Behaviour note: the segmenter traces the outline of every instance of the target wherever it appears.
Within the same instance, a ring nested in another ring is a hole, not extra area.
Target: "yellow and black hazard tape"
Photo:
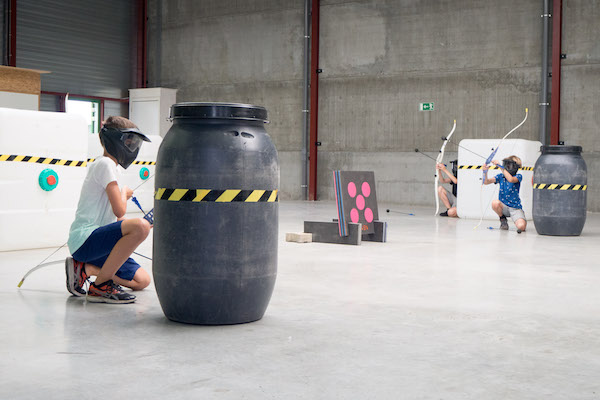
[[[0,154],[0,162],[18,162],[35,163],[47,165],[67,166],[78,167],[86,167],[86,165],[96,160],[93,158],[87,159],[86,161],[74,160],[70,160],[60,159],[49,157],[40,157],[32,156],[16,155]],[[156,161],[134,161],[133,164],[138,165],[156,165]]]
[[[481,165],[462,165],[457,168],[459,169],[465,169],[478,170],[483,168],[483,166]],[[535,167],[522,167],[518,169],[520,170],[525,171],[533,171]],[[488,168],[490,169],[501,169],[500,167],[493,165]]]
[[[79,167],[83,167],[87,166],[87,161],[71,160],[59,159],[47,157],[24,156],[22,155],[10,155],[0,154],[0,161],[14,162],[18,162],[35,163],[47,165],[68,166]]]
[[[138,165],[156,165],[156,162],[154,161],[135,161],[131,164]],[[89,163],[91,163],[95,161],[95,159],[93,158],[91,158],[86,161]]]
[[[558,184],[550,184],[536,183],[532,185],[534,189],[555,190],[561,190],[565,191],[569,190],[578,191],[586,191],[587,189],[587,185],[580,185],[562,184],[564,185]]]
[[[230,189],[225,190],[203,189],[183,189],[159,188],[155,194],[155,200],[181,201],[198,202],[278,202],[278,190],[252,190]]]

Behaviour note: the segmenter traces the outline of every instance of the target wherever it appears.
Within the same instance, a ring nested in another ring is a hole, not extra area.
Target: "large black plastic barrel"
[[[533,218],[536,230],[540,235],[573,236],[581,235],[586,219],[587,191],[587,167],[581,155],[582,147],[578,146],[541,146],[541,155],[535,164],[533,178]]]
[[[172,106],[173,125],[166,135],[159,149],[156,163],[153,244],[153,275],[159,301],[167,318],[184,323],[210,325],[233,324],[249,322],[262,318],[270,300],[276,279],[277,263],[279,168],[277,152],[264,127],[268,114],[263,107],[241,104],[217,103],[180,103]]]

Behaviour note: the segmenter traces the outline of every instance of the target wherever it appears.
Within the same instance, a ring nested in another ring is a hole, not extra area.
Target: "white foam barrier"
[[[498,185],[493,184],[482,186],[482,171],[481,167],[486,160],[479,156],[488,157],[501,140],[495,139],[465,139],[460,141],[460,146],[458,150],[458,176],[457,199],[457,213],[460,218],[475,219],[480,219],[483,211],[483,218],[497,220],[498,216],[491,208],[491,201],[498,198]],[[508,156],[515,155],[522,159],[523,169],[518,171],[523,176],[519,194],[527,220],[532,220],[532,203],[533,191],[532,186],[533,168],[540,154],[541,142],[521,139],[505,139],[493,159],[500,161]],[[489,169],[488,174],[489,179],[495,176],[502,170],[498,169]]]
[[[0,108],[0,194],[0,251],[19,250],[25,249],[62,246],[67,240],[69,229],[74,218],[82,184],[87,171],[85,164],[87,157],[87,124],[81,116],[63,113],[45,112]],[[46,186],[47,191],[42,188],[42,184]],[[53,171],[43,174],[45,170]]]
[[[88,145],[88,159],[95,159],[103,155],[104,151],[99,138],[99,134],[93,134],[87,133]]]

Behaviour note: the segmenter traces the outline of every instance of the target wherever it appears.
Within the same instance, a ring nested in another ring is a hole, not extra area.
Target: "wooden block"
[[[358,223],[359,224],[349,223],[348,226],[348,236],[343,237],[339,235],[339,228],[337,222],[326,222],[304,221],[304,231],[308,233],[312,233],[312,242],[316,242],[340,244],[360,245],[362,238],[361,232],[362,228],[362,224]]]
[[[286,233],[286,240],[287,242],[308,243],[312,242],[312,234],[310,233],[306,233],[302,232],[304,233]]]

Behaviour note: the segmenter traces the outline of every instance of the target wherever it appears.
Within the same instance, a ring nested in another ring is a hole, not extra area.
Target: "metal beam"
[[[547,130],[549,102],[548,99],[548,80],[549,82],[548,72],[549,56],[548,58],[549,36],[549,28],[551,15],[549,9],[549,0],[543,0],[542,29],[542,49],[541,72],[541,89],[539,106],[540,108],[540,129],[539,134],[540,142],[544,145],[548,145],[548,134]]]
[[[147,0],[137,0],[136,9],[137,22],[136,39],[137,56],[136,59],[136,88],[143,88],[147,87]]]
[[[7,3],[8,8],[6,11],[8,16],[7,21],[8,25],[7,34],[8,32],[6,51],[6,58],[8,66],[16,67],[16,49],[17,27],[17,0],[8,0]]]
[[[304,13],[304,49],[303,53],[304,57],[303,64],[303,95],[302,118],[302,184],[301,182],[303,200],[308,200],[309,196],[308,181],[310,173],[309,150],[310,126],[310,116],[309,112],[310,106],[310,72],[311,68],[310,57],[310,21],[311,17],[310,6],[311,0],[304,0],[305,4]]]
[[[560,140],[560,105],[561,75],[561,71],[562,49],[561,45],[562,37],[562,0],[553,0],[553,20],[552,55],[552,81],[551,104],[551,126],[550,145],[557,145]]]
[[[310,84],[310,126],[309,159],[310,166],[309,187],[309,196],[308,200],[317,200],[317,165],[318,117],[318,82],[319,50],[319,18],[320,0],[312,0],[311,9],[311,61]]]
[[[129,98],[112,98],[108,97],[94,96],[78,94],[68,93],[70,97],[74,97],[88,99],[117,102],[125,103],[129,103]],[[56,96],[64,96],[68,94],[64,92],[45,91],[41,91],[41,94]]]

